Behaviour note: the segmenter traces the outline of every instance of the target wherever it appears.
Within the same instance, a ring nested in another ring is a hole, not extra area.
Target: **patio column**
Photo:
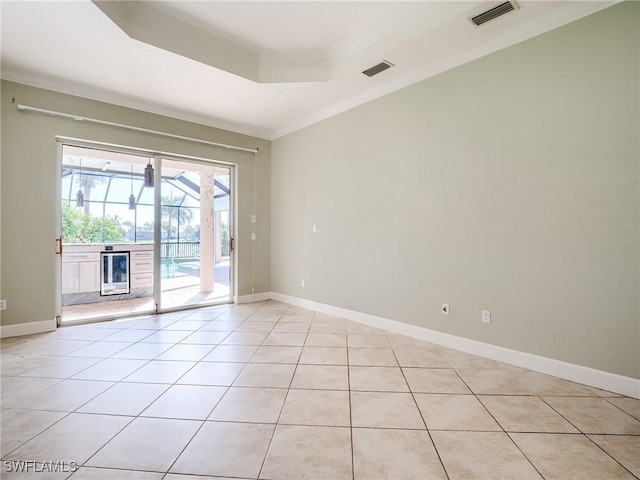
[[[213,292],[215,275],[214,272],[214,258],[215,254],[214,243],[214,219],[215,215],[214,206],[214,173],[213,168],[208,167],[200,176],[200,226],[200,292]]]

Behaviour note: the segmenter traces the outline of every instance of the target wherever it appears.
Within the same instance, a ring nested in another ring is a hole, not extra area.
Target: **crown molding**
[[[179,55],[254,81],[259,81],[259,53],[216,34],[169,15],[153,7],[153,2],[141,1],[136,2],[116,1],[101,1],[93,0],[94,4],[115,24],[131,38]]]
[[[269,139],[272,141],[335,116],[359,106],[442,73],[514,45],[592,14],[618,3],[624,0],[596,0],[585,2],[568,2],[559,10],[555,10],[534,20],[525,28],[509,31],[494,39],[481,44],[475,48],[456,54],[436,63],[426,64],[424,67],[398,77],[391,81],[366,90],[360,94],[283,126],[271,132]],[[465,10],[469,10],[469,3]]]
[[[303,109],[296,115],[284,116],[278,121],[265,124],[270,126],[260,127],[260,122],[267,116],[253,115],[254,120],[244,123],[233,119],[225,120],[222,114],[215,116],[203,110],[191,111],[178,105],[170,106],[135,96],[110,91],[103,87],[66,80],[56,74],[43,75],[40,71],[22,67],[8,58],[3,59],[2,78],[10,81],[156,114],[267,140],[274,140],[435,75],[581,18],[620,2],[620,0],[601,0],[584,2],[566,2],[552,12],[541,15],[525,25],[504,31],[498,36],[488,35],[488,39],[473,48],[434,62],[423,62],[419,68],[406,71],[401,64],[391,78],[365,84],[356,82],[351,84],[351,97],[343,96],[335,102],[327,102],[305,115]],[[374,27],[350,38],[351,45],[342,44],[343,50],[332,57],[317,50],[308,54],[294,54],[290,52],[265,52],[255,56],[261,81],[265,83],[307,82],[332,80],[346,84],[360,75],[357,66],[380,54],[380,47],[397,40],[397,33],[390,32],[386,37],[382,31],[375,34]],[[98,5],[115,3],[114,16],[121,15],[136,25],[145,24],[138,3],[147,8],[149,2],[94,2]],[[407,10],[399,7],[387,25],[394,25],[406,34],[414,36],[399,47],[410,51],[415,42],[426,42],[422,36],[404,32],[402,26],[412,22]],[[438,22],[446,21],[436,13],[435,6],[423,10],[424,18],[429,17],[431,28]],[[463,9],[470,11],[477,2],[468,2]],[[348,62],[338,60],[341,55],[351,55]],[[522,7],[526,4],[525,0],[518,0]]]
[[[390,13],[328,51],[328,56],[332,63],[342,62],[366,50],[375,48],[379,50],[392,48],[433,28],[467,11],[482,2],[475,1],[473,2],[408,2],[399,6]]]
[[[331,65],[325,53],[311,52],[304,54],[294,54],[261,52],[172,16],[154,7],[154,2],[142,1],[134,2],[93,0],[94,4],[116,25],[131,38],[157,47],[259,83],[311,82],[331,80]]]
[[[40,74],[21,71],[3,65],[2,74],[2,80],[58,93],[82,98],[87,100],[100,102],[179,120],[230,132],[253,137],[264,140],[271,140],[271,130],[259,128],[240,123],[212,117],[210,116],[159,105],[153,102],[142,101],[113,92],[84,85],[70,84],[68,80],[44,77]]]
[[[206,30],[174,16],[156,7],[152,1],[141,1],[133,2],[118,0],[110,1],[92,0],[95,5],[115,24],[131,38],[160,48],[259,83],[318,82],[328,82],[343,72],[344,68],[341,64],[357,55],[372,57],[397,46],[476,6],[480,1],[455,3],[429,2],[407,2],[395,8],[391,14],[385,16],[338,45],[325,51],[313,51],[298,53],[260,51],[246,46],[210,29]]]

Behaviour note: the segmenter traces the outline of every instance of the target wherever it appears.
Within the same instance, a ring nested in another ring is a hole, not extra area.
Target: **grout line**
[[[348,399],[349,405],[349,428],[350,436],[351,458],[351,465],[352,479],[356,480],[355,479],[355,458],[354,437],[353,414],[352,394],[351,381],[351,369],[349,353],[349,342],[348,329],[346,329],[345,338],[346,343],[347,367],[346,365],[347,373]]]
[[[451,478],[445,466],[431,433],[423,414],[418,404],[415,396],[416,394],[411,388],[405,374],[404,369],[400,366],[400,362],[397,356],[395,349],[391,345],[391,350],[397,363],[403,377],[408,388],[417,410],[422,420],[426,430],[427,434],[439,461],[447,480]]]
[[[555,408],[542,397],[540,397],[541,400],[559,415],[566,421],[570,424],[578,431],[580,435],[584,437],[605,453],[605,454],[611,458],[623,468],[630,473],[635,477],[635,475],[631,472],[620,462],[612,455],[610,454],[603,448],[592,439],[588,435],[598,435],[596,434],[588,434],[584,432],[576,425],[568,419],[568,418]],[[586,397],[589,398],[600,398],[598,397]],[[541,433],[540,431],[536,433]]]
[[[481,400],[478,395],[468,384],[460,374],[457,369],[452,366],[452,368],[458,377],[465,385],[469,389],[476,400],[484,409],[490,416],[498,426],[502,432],[495,432],[498,433],[502,433],[507,436],[507,437],[529,463],[535,471],[539,474],[541,478],[544,478],[543,474],[539,470],[536,466],[515,441],[511,436],[504,428],[491,412]]]
[[[107,440],[106,440],[104,444],[96,450],[80,465],[84,466],[114,439],[123,431],[134,421],[136,417],[131,417],[131,420],[128,422],[119,430],[111,437]]]
[[[633,419],[640,422],[640,418],[637,418],[632,414],[628,412],[621,407],[617,405],[610,400],[613,398],[621,398],[619,397],[588,397],[591,398],[600,398],[613,406],[625,414],[629,416]],[[640,400],[635,400],[638,401],[640,404]],[[624,398],[628,398],[626,397],[621,397]]]
[[[175,464],[180,458],[191,444],[195,438],[202,429],[206,423],[206,418],[197,429],[189,440],[180,451],[171,464],[164,473],[164,476],[168,475],[168,474],[174,466]],[[218,402],[219,403],[220,399]]]
[[[542,478],[544,478],[544,475],[542,473],[533,462],[520,447],[515,441],[509,432],[505,432],[506,435],[513,444],[518,450],[540,476]]]
[[[584,435],[586,434],[576,425],[572,422],[564,415],[552,405],[548,402],[546,400],[544,396],[539,396],[540,400],[541,400],[555,412],[573,427],[581,434]],[[548,396],[546,397],[550,397],[552,396]]]
[[[70,416],[73,412],[55,412],[58,413],[65,413],[65,415],[38,433],[34,435],[27,440],[23,442],[18,446],[8,452],[5,452],[2,456],[3,460],[5,458],[13,452],[18,449],[45,432],[66,418]],[[19,409],[14,409],[17,410]]]
[[[297,362],[295,367],[288,387],[275,424],[268,444],[258,472],[257,478],[260,478],[272,447],[273,443],[282,413],[288,397],[289,391],[293,382],[297,368]],[[289,308],[288,306],[283,313],[279,317],[274,328],[279,324],[284,314]],[[257,352],[257,350],[255,351],[251,358],[253,358]],[[302,354],[302,348],[301,350],[300,357]],[[300,358],[299,356],[298,362]]]
[[[633,476],[635,477],[635,474],[624,465],[611,454],[601,446],[587,434],[584,434],[585,437],[598,448],[602,451],[614,461],[617,463],[624,469]],[[596,434],[589,434],[592,435],[598,435]]]

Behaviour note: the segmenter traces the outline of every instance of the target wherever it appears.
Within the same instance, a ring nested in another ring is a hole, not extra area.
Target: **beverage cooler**
[[[109,295],[130,294],[130,252],[120,252],[106,251],[101,253],[101,289],[100,293],[102,296]]]

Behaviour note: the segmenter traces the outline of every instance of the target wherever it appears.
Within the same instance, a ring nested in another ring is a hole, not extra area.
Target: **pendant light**
[[[83,178],[82,176],[82,172],[81,157],[79,160],[79,189],[76,195],[76,207],[83,207],[84,205],[84,194],[82,190],[82,182]]]
[[[136,206],[136,202],[135,197],[133,193],[133,164],[131,167],[131,193],[129,199],[129,209],[131,210],[135,210]]]
[[[154,169],[149,160],[149,161],[144,171],[144,187],[154,187]]]

